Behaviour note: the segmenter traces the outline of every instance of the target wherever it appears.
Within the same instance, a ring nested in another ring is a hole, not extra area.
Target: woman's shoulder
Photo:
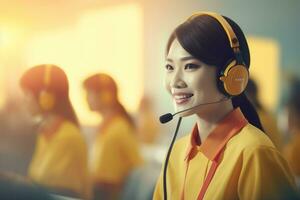
[[[190,134],[187,134],[178,139],[177,140],[174,145],[174,147],[179,148],[185,147],[189,144],[190,140],[190,136],[191,138]]]
[[[58,131],[58,134],[57,134],[60,139],[66,139],[70,140],[71,139],[73,141],[77,140],[78,141],[84,141],[83,134],[82,136],[81,131],[80,129],[76,124],[68,120],[63,120],[60,125],[57,131]]]
[[[68,132],[76,132],[80,133],[80,129],[77,125],[72,122],[68,120],[62,120],[60,124],[59,130],[61,131],[62,130]]]
[[[176,141],[172,150],[172,155],[176,155],[175,156],[177,158],[184,157],[186,156],[187,148],[189,144],[190,140],[190,134],[186,134],[188,135],[183,136]],[[173,157],[175,157],[173,156],[171,156]]]
[[[128,120],[124,117],[120,115],[116,115],[118,116],[114,116],[108,123],[109,123],[106,128],[105,130],[108,132],[110,132],[112,134],[117,134],[115,135],[127,133],[132,133],[134,131],[132,126]]]
[[[116,115],[116,117],[115,115],[111,121],[113,122],[114,126],[117,125],[121,127],[130,127],[130,123],[124,116],[120,115]]]
[[[278,151],[266,133],[265,133],[256,127],[249,123],[244,127],[243,127],[239,133],[229,140],[227,147],[231,146],[240,149],[241,151],[246,150],[248,150],[253,149],[251,150],[259,149],[264,148],[262,149],[267,149],[271,150]]]

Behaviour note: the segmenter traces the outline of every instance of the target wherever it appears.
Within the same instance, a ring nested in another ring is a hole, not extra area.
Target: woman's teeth
[[[179,95],[174,95],[175,102],[178,104],[182,104],[188,102],[193,95],[194,94],[177,94]]]

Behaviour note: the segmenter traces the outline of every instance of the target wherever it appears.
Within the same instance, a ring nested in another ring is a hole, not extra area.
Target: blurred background
[[[26,69],[38,64],[50,63],[58,65],[67,73],[70,84],[70,97],[81,124],[82,130],[89,144],[94,138],[94,127],[100,123],[102,117],[89,111],[82,82],[88,76],[97,72],[104,72],[111,75],[116,81],[119,87],[121,101],[137,123],[143,123],[143,118],[147,118],[148,124],[142,124],[144,129],[152,131],[141,136],[142,153],[146,161],[151,164],[152,177],[144,177],[142,196],[150,194],[159,172],[161,164],[175,128],[176,120],[166,125],[160,125],[157,118],[162,114],[173,111],[173,105],[163,85],[164,73],[164,55],[166,43],[170,34],[176,26],[193,13],[199,11],[214,11],[231,18],[239,24],[248,38],[252,58],[250,72],[252,79],[257,83],[259,99],[264,108],[276,119],[276,124],[285,143],[288,137],[287,116],[285,106],[289,93],[289,87],[290,79],[300,78],[299,61],[300,48],[298,40],[300,33],[300,23],[299,18],[300,0],[267,0],[263,1],[229,0],[225,1],[211,0],[150,0],[26,0],[0,0],[0,157],[0,170],[7,170],[26,176],[28,165],[34,150],[36,125],[27,115],[22,104],[22,93],[19,86],[19,78]],[[193,116],[184,119],[180,131],[180,136],[190,131],[194,122]],[[130,181],[136,182],[138,178]]]

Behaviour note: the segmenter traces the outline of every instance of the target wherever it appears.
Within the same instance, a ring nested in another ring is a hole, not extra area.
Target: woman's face
[[[200,104],[218,101],[225,97],[217,88],[216,79],[216,67],[208,65],[190,55],[180,44],[176,38],[171,45],[168,54],[166,58],[166,68],[165,85],[168,91],[172,96],[176,112],[196,106]],[[181,116],[187,116],[196,113],[199,115],[202,115],[210,111],[213,105],[212,103],[211,105],[201,106],[191,110],[182,113]]]
[[[24,93],[24,102],[26,106],[26,108],[31,115],[33,116],[37,116],[37,115],[41,114],[41,109],[37,99],[35,97],[32,93],[33,92],[31,92],[27,90],[25,90]]]
[[[98,110],[99,104],[98,106],[99,102],[99,94],[93,90],[87,90],[87,98],[88,104],[91,110],[94,111]]]
[[[111,96],[113,96],[108,92],[104,91],[100,92],[92,90],[87,90],[87,99],[90,109],[94,111],[98,111],[102,112],[107,109],[111,109],[112,103],[113,100]]]

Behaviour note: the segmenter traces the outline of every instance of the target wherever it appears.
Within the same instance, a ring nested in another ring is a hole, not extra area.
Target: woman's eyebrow
[[[196,59],[192,56],[188,56],[180,58],[181,61],[184,61],[194,59],[192,60]]]
[[[172,62],[174,61],[170,58],[166,58],[166,61],[171,62]]]
[[[180,61],[193,60],[197,59],[196,58],[192,56],[188,56],[180,58]],[[174,61],[170,58],[166,58],[167,61],[172,62]]]

